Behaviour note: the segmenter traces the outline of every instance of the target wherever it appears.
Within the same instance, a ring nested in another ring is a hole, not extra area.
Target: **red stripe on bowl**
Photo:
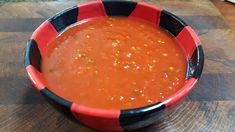
[[[160,17],[161,9],[155,7],[141,2],[139,2],[134,10],[129,17],[139,18],[147,21],[157,25],[158,26],[160,21]]]
[[[198,37],[191,27],[189,26],[187,26],[177,35],[176,39],[180,42],[182,46],[185,51],[186,55],[188,59],[191,58],[192,55],[197,46],[201,44],[201,43]]]
[[[97,130],[106,131],[111,131],[109,130],[118,131],[123,131],[122,127],[121,127],[119,122],[120,110],[106,110],[91,108],[80,105],[75,104],[73,103],[71,107],[71,110],[73,114],[76,118],[77,119],[81,122],[88,126],[93,127],[91,128],[96,128]]]
[[[54,39],[58,34],[58,33],[53,26],[49,21],[46,21],[40,25],[35,31],[32,35],[31,38],[35,40],[37,42],[38,46],[39,49],[42,56],[42,57],[44,56],[46,51],[46,47],[50,41]]]
[[[30,65],[26,67],[26,71],[31,81],[35,88],[39,91],[45,88],[46,86],[44,85],[45,83],[42,73],[41,73],[35,69],[32,65]]]
[[[78,6],[79,10],[78,8],[79,11],[78,20],[79,21],[89,18],[100,17],[107,16],[103,5],[102,2],[91,2],[87,4],[85,4]]]

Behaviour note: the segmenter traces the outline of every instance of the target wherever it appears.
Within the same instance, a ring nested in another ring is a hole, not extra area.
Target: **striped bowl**
[[[202,71],[204,63],[204,55],[200,40],[190,26],[189,26],[178,17],[165,10],[163,10],[141,2],[124,1],[116,0],[98,1],[72,7],[58,13],[41,24],[35,31],[27,43],[24,61],[26,71],[35,88],[59,109],[64,111],[68,115],[75,118],[81,123],[96,130],[109,131],[118,131],[133,130],[148,126],[148,125],[152,124],[167,114],[176,107],[173,107],[189,93],[197,83]],[[119,16],[128,18],[132,17],[138,18],[155,24],[171,33],[179,43],[185,52],[188,60],[188,68],[185,85],[175,94],[161,102],[148,106],[136,109],[120,110],[113,110],[97,109],[84,106],[72,102],[62,98],[50,91],[45,84],[43,80],[43,73],[41,73],[41,60],[45,54],[47,44],[67,27],[79,21],[90,18],[106,17],[108,16],[112,17]]]

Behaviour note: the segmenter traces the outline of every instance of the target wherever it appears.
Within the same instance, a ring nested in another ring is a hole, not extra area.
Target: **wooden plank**
[[[13,77],[0,77],[0,100],[1,100],[0,104],[45,104],[46,102],[42,95],[37,91],[35,89],[31,84],[31,83],[27,77],[17,77],[11,76]]]
[[[25,73],[24,64],[23,65],[24,57],[24,51],[26,44],[27,39],[30,37],[31,33],[25,32],[27,33],[21,33],[12,32],[8,33],[0,33],[0,87],[0,104],[13,104],[17,103],[22,104],[32,104],[45,103],[45,101],[43,97],[34,89]]]
[[[205,58],[204,73],[235,73],[235,56],[234,49],[235,35],[235,31],[234,31],[230,29],[225,30],[221,29],[216,29],[212,30],[208,30],[202,31],[204,30],[199,31],[199,36],[201,40],[202,44],[205,54]]]
[[[10,18],[8,19],[0,19],[0,32],[33,32],[41,23],[47,19],[48,18]],[[229,28],[221,16],[178,16],[181,18],[189,25],[193,27],[194,29],[199,30],[219,29],[227,29]]]
[[[91,131],[91,130],[81,125],[70,120],[66,117],[64,116],[60,113],[56,111],[53,107],[48,104],[28,105],[22,105],[18,104],[14,105],[0,105],[0,117],[1,115],[0,122],[0,132],[19,131],[62,131]]]
[[[223,17],[219,16],[178,16],[183,20],[190,26],[196,30],[201,30],[205,29],[203,30],[214,29],[227,29],[229,28],[227,24],[224,21]]]
[[[235,129],[234,125],[235,125],[235,101],[217,101],[209,102],[205,101],[197,102],[185,101],[170,114],[154,124],[154,125],[143,129],[138,131],[192,131],[234,131]],[[46,104],[30,105],[24,105],[15,104],[11,105],[0,105],[0,131],[48,131],[92,131],[92,130],[70,120],[59,113],[52,107]]]
[[[11,19],[0,19],[0,32],[32,32],[43,22],[48,18],[20,18],[13,19],[13,18]]]
[[[143,1],[154,5],[163,9],[165,9],[169,11],[174,13],[175,14],[183,16],[216,16],[221,15],[219,11],[217,10],[216,9],[214,5],[208,0],[136,0],[139,1]]]
[[[235,4],[234,4],[227,2],[223,1],[225,0],[212,0],[213,4],[217,7],[223,16],[230,27],[231,29],[235,30],[235,14],[234,7],[235,9]],[[228,9],[232,8],[231,9],[231,10]]]
[[[71,0],[70,2],[62,2],[57,1],[47,2],[33,2],[35,3],[30,2],[10,3],[1,4],[0,12],[0,18],[29,18],[27,17],[36,18],[41,18],[46,17],[46,18],[64,9],[75,5],[84,3],[87,1],[96,1],[94,0],[78,0],[80,1],[75,0]],[[139,1],[143,1],[145,2],[156,6],[167,10],[172,12],[175,14],[183,16],[216,16],[221,15],[219,11],[217,11],[215,7],[210,1],[200,0],[181,1],[177,0],[166,0],[162,1],[158,0],[159,1],[153,0],[137,0]]]
[[[235,81],[235,75],[234,73],[228,74],[214,74],[210,73],[212,74],[202,74],[198,84],[197,85],[192,91],[189,95],[188,100],[193,101],[218,101],[231,100],[235,100],[235,92],[234,87],[235,89],[235,84],[234,79]]]
[[[21,77],[25,74],[23,62],[24,62],[24,50],[26,45],[26,41],[30,38],[31,33],[27,32],[23,33],[18,33],[14,32],[6,33],[0,32],[0,61],[0,78],[11,77]]]
[[[154,131],[177,131],[175,132],[182,131],[201,131],[205,132],[210,131],[220,131],[218,132],[225,131],[227,132],[232,131],[230,132],[235,131],[235,119],[234,121],[235,113],[235,103],[233,100],[232,102],[228,101],[214,101],[210,102],[205,101],[201,102],[184,102],[172,113],[158,122],[154,125],[140,131],[145,131],[149,132]]]
[[[0,12],[0,18],[40,18],[47,18],[69,7],[84,3],[87,1],[93,1],[91,0],[81,0],[77,1],[72,1],[66,2],[60,1],[40,2],[29,2],[11,3],[13,2],[1,4]]]

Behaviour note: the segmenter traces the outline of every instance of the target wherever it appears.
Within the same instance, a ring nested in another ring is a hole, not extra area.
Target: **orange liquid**
[[[141,107],[161,101],[173,94],[182,87],[185,82],[186,68],[186,58],[183,51],[174,38],[164,31],[159,28],[144,22],[123,18],[100,18],[81,23],[68,29],[49,44],[46,57],[42,61],[42,70],[46,80],[49,89],[56,94],[70,101],[83,105],[96,108],[111,109],[125,109]]]

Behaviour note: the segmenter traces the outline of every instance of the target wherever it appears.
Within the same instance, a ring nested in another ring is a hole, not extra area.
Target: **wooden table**
[[[235,51],[235,31],[228,26],[220,12],[217,9],[210,1],[202,0],[192,0],[188,1],[182,0],[168,0],[164,1],[144,0],[146,2],[168,10],[179,16],[195,29],[199,36],[202,42],[205,54],[205,64],[203,74],[198,85],[173,113],[164,118],[160,121],[153,125],[140,131],[230,131],[235,131]],[[23,55],[25,44],[27,40],[38,25],[50,16],[63,9],[76,4],[85,2],[83,1],[78,1],[61,2],[56,1],[44,2],[25,2],[1,3],[0,6],[0,131],[80,131],[94,131],[67,119],[46,102],[44,98],[35,90],[26,76],[23,65]],[[235,10],[234,8],[229,10]]]

